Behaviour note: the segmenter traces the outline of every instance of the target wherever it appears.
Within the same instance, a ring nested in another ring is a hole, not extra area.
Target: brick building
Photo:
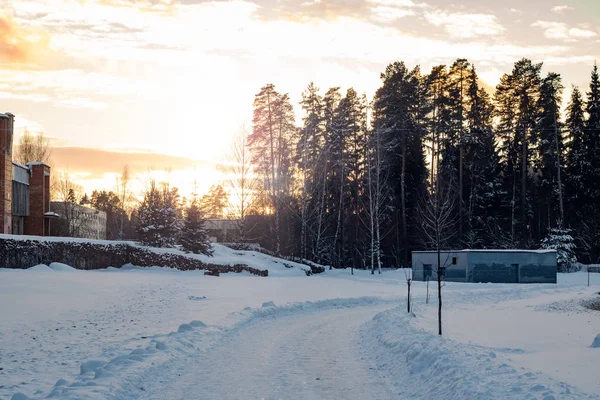
[[[57,216],[50,211],[50,167],[44,163],[38,162],[29,163],[25,166],[12,161],[13,147],[14,115],[9,113],[0,114],[0,233],[7,234],[22,234],[44,236],[50,235],[50,220]]]

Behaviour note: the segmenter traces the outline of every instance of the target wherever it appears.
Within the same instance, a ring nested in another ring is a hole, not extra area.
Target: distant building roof
[[[98,210],[94,208],[79,204],[70,204],[70,202],[64,201],[50,201],[50,207],[56,209],[60,211],[62,206],[68,205],[68,207],[72,207],[71,209],[83,212],[96,214],[102,216],[106,219],[106,212],[104,211]]]
[[[461,250],[441,250],[442,253],[446,253],[450,252],[455,253],[481,252],[486,253],[497,252],[520,253],[535,253],[539,254],[546,253],[553,253],[557,251],[553,249],[540,249],[536,250],[518,249],[463,249]],[[427,251],[413,251],[413,253],[435,253],[438,251],[432,250]]]
[[[239,221],[232,219],[223,219],[211,218],[206,220],[206,229],[218,229],[233,230],[238,229],[239,225]]]
[[[43,162],[29,162],[25,165],[30,166],[36,166],[41,165],[45,166],[50,167],[49,165]]]
[[[14,165],[24,169],[28,169],[28,170],[30,169],[26,166],[13,160],[12,163]]]

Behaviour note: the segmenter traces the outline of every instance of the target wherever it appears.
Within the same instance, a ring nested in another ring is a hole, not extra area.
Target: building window
[[[423,266],[424,278],[431,277],[432,275],[433,267],[432,269],[432,264],[423,264]]]
[[[452,257],[452,265],[456,265],[457,263],[457,257]]]

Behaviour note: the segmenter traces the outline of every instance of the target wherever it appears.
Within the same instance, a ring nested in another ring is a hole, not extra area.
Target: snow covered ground
[[[406,313],[404,272],[386,270],[381,276],[362,271],[351,277],[348,269],[307,277],[298,268],[286,268],[281,261],[259,253],[234,251],[218,246],[214,261],[246,264],[271,271],[268,279],[244,274],[226,274],[219,277],[204,276],[202,271],[178,271],[165,268],[140,268],[79,271],[57,264],[25,270],[0,269],[0,399],[9,399],[17,392],[32,398],[105,399],[159,399],[192,398],[223,399],[284,398],[307,399],[432,399],[498,398],[525,399],[600,398],[600,349],[589,347],[600,330],[600,312],[586,309],[580,302],[600,296],[600,274],[592,275],[592,286],[587,288],[587,273],[560,275],[558,285],[505,285],[448,283],[444,288],[444,338],[436,337],[435,290],[430,304],[425,304],[425,283],[413,283],[414,317]]]

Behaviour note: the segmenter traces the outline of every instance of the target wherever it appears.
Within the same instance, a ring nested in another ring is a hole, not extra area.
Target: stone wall
[[[105,243],[33,240],[17,240],[1,238],[0,243],[0,267],[23,269],[39,264],[48,264],[55,262],[67,264],[77,269],[86,270],[100,269],[110,267],[119,267],[126,264],[131,264],[143,267],[158,266],[171,267],[181,270],[202,270],[217,271],[221,273],[234,272],[239,273],[245,271],[257,276],[268,276],[268,270],[260,270],[243,264],[229,265],[211,264],[182,254],[162,253],[155,252],[151,249],[123,243]]]

